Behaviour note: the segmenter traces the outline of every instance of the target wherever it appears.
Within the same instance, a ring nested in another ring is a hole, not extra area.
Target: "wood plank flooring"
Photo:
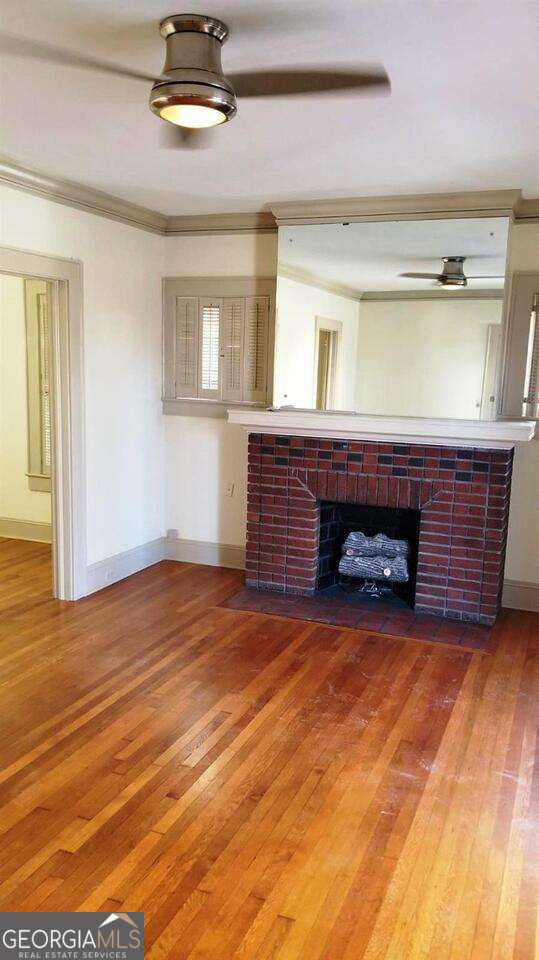
[[[539,615],[512,612],[502,614],[488,654],[227,609],[218,605],[240,588],[240,572],[165,562],[73,605],[50,599],[50,551],[39,544],[0,540],[0,910],[120,909],[145,911],[147,957],[160,960],[532,960],[537,954],[539,855],[538,670]]]

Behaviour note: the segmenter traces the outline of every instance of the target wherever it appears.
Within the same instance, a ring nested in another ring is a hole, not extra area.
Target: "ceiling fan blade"
[[[467,280],[484,279],[503,279],[506,277],[503,275],[467,275]]]
[[[430,279],[439,280],[442,275],[433,273],[411,272],[400,273],[399,276],[404,278],[421,279]]]
[[[133,79],[142,80],[151,83],[155,81],[155,77],[130,68],[116,65],[72,51],[59,48],[44,42],[4,33],[0,33],[0,55],[22,57],[26,59],[39,60],[88,70],[92,70]]]
[[[353,69],[318,69],[309,67],[246,71],[227,75],[239,97],[259,97],[326,93],[338,91],[359,91],[364,89],[374,93],[388,94],[390,90],[389,78],[383,67],[375,65],[366,65]]]
[[[209,148],[212,144],[213,138],[213,131],[206,129],[194,129],[181,127],[166,121],[162,121],[160,129],[160,146],[167,149],[202,150]]]

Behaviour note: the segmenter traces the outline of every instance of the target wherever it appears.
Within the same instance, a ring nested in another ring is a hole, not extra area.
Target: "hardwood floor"
[[[538,669],[539,615],[504,612],[487,654],[219,607],[242,583],[237,571],[164,562],[75,605],[51,600],[49,553],[44,545],[5,541],[0,542],[1,771],[0,776],[0,910],[120,909],[145,911],[147,956],[155,960],[481,960],[532,960],[536,954],[539,859]]]

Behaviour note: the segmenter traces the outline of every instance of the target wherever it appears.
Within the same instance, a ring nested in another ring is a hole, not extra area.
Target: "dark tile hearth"
[[[417,613],[397,598],[390,600],[377,600],[361,598],[356,594],[347,594],[338,585],[310,597],[290,595],[246,587],[220,605],[231,609],[324,623],[336,626],[359,629],[403,638],[443,643],[485,652],[491,635],[491,628],[469,623],[448,620],[427,614]]]

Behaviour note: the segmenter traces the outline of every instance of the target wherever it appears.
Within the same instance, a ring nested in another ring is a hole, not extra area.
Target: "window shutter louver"
[[[199,396],[210,399],[219,399],[220,378],[219,374],[220,360],[220,336],[221,300],[199,300]]]
[[[243,400],[247,402],[265,402],[267,398],[267,374],[269,327],[269,297],[246,297],[245,302],[244,366]]]
[[[176,297],[175,333],[175,397],[180,398],[192,398],[197,396],[197,367],[198,345],[197,329],[198,319],[198,299],[194,297]]]
[[[222,365],[222,399],[229,402],[242,401],[242,384],[243,374],[242,365],[244,338],[245,298],[224,298],[223,302],[222,325],[222,345],[221,349]]]

